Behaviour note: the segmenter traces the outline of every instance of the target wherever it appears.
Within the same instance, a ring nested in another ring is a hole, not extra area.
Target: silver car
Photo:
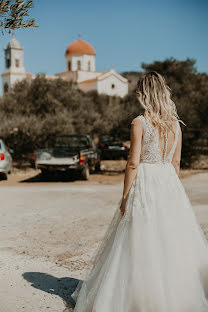
[[[12,157],[4,142],[0,138],[0,180],[6,180],[7,178],[8,173],[10,173],[12,169]]]

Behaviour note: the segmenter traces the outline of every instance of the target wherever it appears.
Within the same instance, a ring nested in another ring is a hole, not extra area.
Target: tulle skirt
[[[129,193],[124,216],[122,216],[118,206],[97,253],[93,267],[84,281],[79,283],[72,296],[76,302],[75,312],[203,312],[208,311],[208,246],[204,235],[198,223],[190,202],[173,166],[169,163],[163,164],[140,163],[137,173]]]

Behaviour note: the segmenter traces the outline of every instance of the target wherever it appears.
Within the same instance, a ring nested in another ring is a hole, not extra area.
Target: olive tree
[[[31,0],[23,1],[25,0],[0,0],[0,28],[3,34],[3,30],[8,30],[9,33],[13,30],[21,28],[36,27],[34,18],[26,20],[24,19],[29,16],[28,10],[29,11],[33,6],[33,1]]]

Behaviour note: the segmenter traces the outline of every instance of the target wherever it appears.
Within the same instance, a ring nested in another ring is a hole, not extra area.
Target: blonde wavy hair
[[[144,115],[150,119],[151,119],[152,123],[154,127],[158,127],[164,133],[169,129],[173,131],[173,120],[181,121],[178,116],[175,104],[171,98],[171,90],[166,83],[164,77],[155,71],[149,71],[151,72],[144,73],[138,81],[137,83],[136,94],[139,101],[145,110]]]

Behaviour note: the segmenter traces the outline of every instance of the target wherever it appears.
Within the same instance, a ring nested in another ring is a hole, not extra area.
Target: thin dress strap
[[[145,130],[146,124],[146,120],[144,116],[143,115],[139,115],[135,118],[139,118],[137,119],[141,120],[142,123]]]
[[[165,137],[165,148],[164,150],[163,161],[167,160],[166,159],[167,150],[168,140],[167,130],[166,128]]]
[[[171,160],[175,151],[177,145],[179,134],[180,125],[178,120],[176,121],[177,125],[176,123],[176,128],[175,139],[171,149],[168,155],[166,160]]]

